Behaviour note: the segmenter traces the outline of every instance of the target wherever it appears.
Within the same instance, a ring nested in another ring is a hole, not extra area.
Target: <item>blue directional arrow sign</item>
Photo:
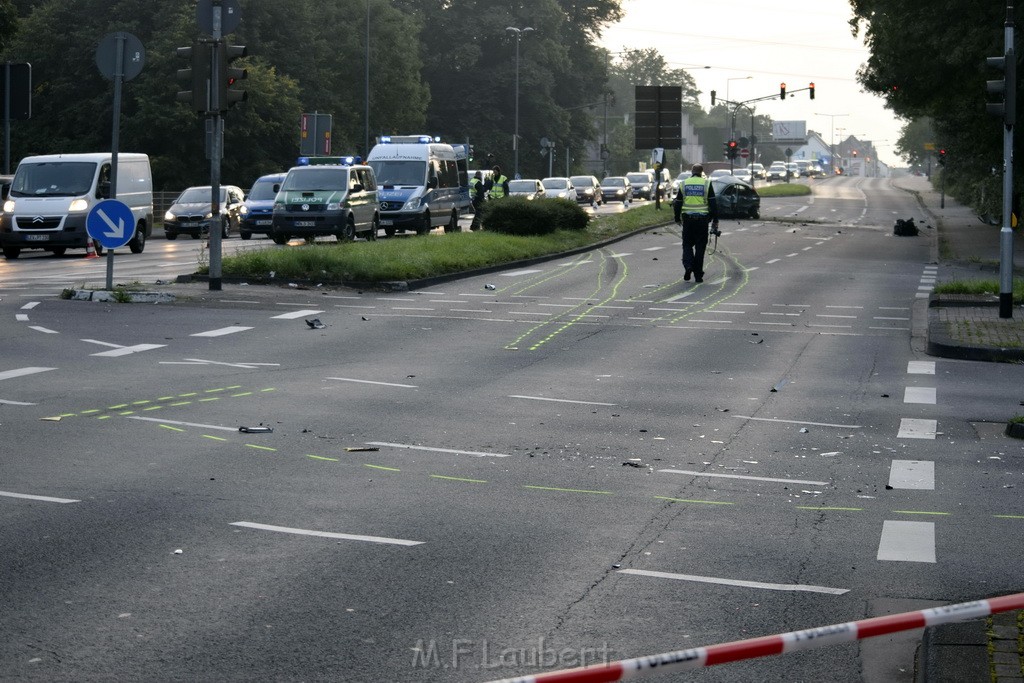
[[[88,213],[86,219],[86,227],[89,235],[107,249],[115,249],[123,246],[129,242],[134,235],[135,225],[135,220],[131,210],[125,203],[115,199],[106,199],[96,204]]]

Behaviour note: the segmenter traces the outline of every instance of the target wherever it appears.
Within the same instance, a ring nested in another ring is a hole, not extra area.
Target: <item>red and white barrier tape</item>
[[[658,673],[691,670],[737,661],[806,650],[924,627],[970,620],[1001,612],[1024,609],[1024,592],[989,599],[879,617],[805,630],[690,649],[578,668],[496,681],[491,683],[611,683]]]

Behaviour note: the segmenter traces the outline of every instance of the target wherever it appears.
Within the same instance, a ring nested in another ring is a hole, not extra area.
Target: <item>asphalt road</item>
[[[894,238],[895,217],[922,217],[912,197],[877,179],[837,178],[816,185],[814,197],[765,200],[761,215],[788,221],[727,221],[702,285],[683,281],[677,229],[656,229],[588,254],[407,293],[267,289],[229,285],[200,301],[161,305],[83,303],[54,297],[103,262],[42,256],[0,264],[0,444],[0,553],[4,614],[0,622],[0,671],[11,680],[242,680],[479,681],[765,635],[1019,590],[1021,447],[995,433],[1019,402],[1019,375],[1004,366],[928,358],[913,343],[913,313],[935,280],[928,239]],[[914,640],[897,638],[733,664],[664,680],[911,681]],[[143,256],[115,257],[140,281],[188,268],[190,242],[150,242]],[[240,433],[242,427],[271,426],[271,433]]]

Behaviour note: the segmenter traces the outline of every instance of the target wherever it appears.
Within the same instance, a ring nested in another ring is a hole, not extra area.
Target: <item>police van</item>
[[[367,157],[367,164],[372,167],[378,180],[381,224],[387,236],[393,236],[397,230],[410,230],[422,235],[437,227],[443,226],[446,232],[457,232],[459,216],[471,208],[468,168],[468,145],[442,143],[440,139],[426,135],[412,136],[381,136]]]
[[[356,235],[365,235],[368,240],[376,240],[379,225],[378,192],[373,170],[357,157],[299,157],[298,164],[287,172],[274,199],[269,237],[277,244],[285,244],[294,237],[301,237],[312,243],[316,237],[334,235],[340,241],[351,241]]]
[[[71,248],[87,249],[89,241],[85,218],[97,203],[111,196],[112,155],[108,152],[100,153],[58,154],[25,157],[18,165],[0,219],[0,247],[6,259],[17,259],[23,249],[42,249],[59,256]],[[118,155],[116,198],[130,208],[134,218],[133,235],[127,245],[132,253],[141,253],[152,231],[153,217],[152,175],[148,155],[142,154],[122,153]],[[102,247],[97,244],[96,251],[101,253]]]

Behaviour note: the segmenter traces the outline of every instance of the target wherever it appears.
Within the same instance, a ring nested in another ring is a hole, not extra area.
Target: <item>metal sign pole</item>
[[[4,174],[10,174],[10,133],[11,77],[11,61],[6,61],[4,69]]]
[[[122,85],[124,74],[124,68],[125,34],[119,31],[115,36],[116,50],[115,54],[113,110],[112,138],[111,149],[111,160],[110,199],[116,199],[117,193],[118,160],[119,148],[119,122],[121,110]],[[111,291],[113,287],[114,249],[107,249],[106,276],[106,290]],[[130,228],[134,230],[134,225]]]
[[[213,148],[211,152],[211,217],[209,227],[209,290],[214,291],[222,290],[222,245],[220,203],[220,187],[221,161],[223,142],[223,129],[221,123],[221,108],[225,103],[219,102],[220,84],[220,60],[226,57],[221,45],[222,35],[222,7],[220,1],[215,1],[212,6],[213,58],[211,62],[210,98],[213,128]]]

